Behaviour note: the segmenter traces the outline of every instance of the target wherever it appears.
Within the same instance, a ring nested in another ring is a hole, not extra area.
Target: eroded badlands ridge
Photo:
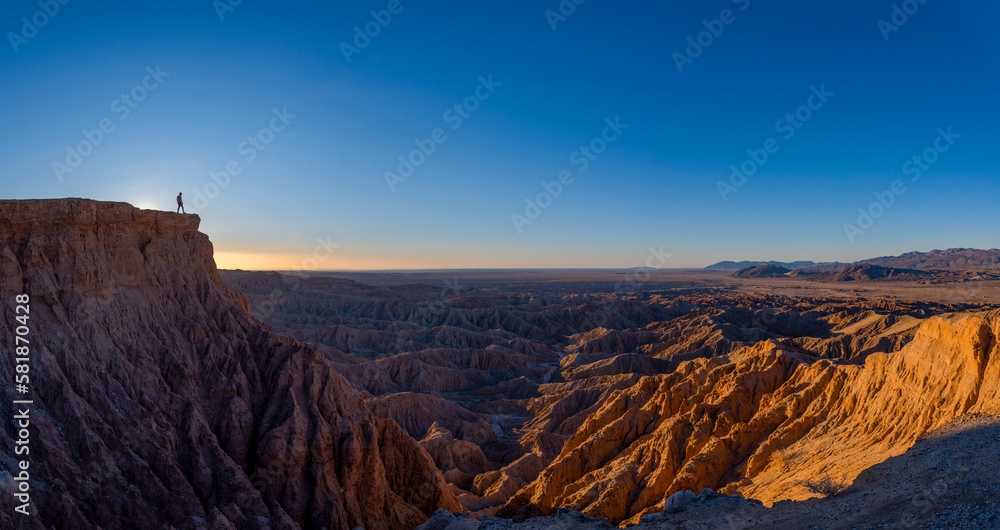
[[[246,293],[253,308],[279,331],[312,342],[359,390],[371,396],[366,402],[379,416],[396,418],[428,446],[465,509],[521,519],[567,507],[618,524],[663,510],[665,500],[677,492],[710,489],[771,502],[815,497],[818,483],[849,484],[862,470],[905,451],[920,435],[966,412],[998,413],[996,337],[999,315],[986,306],[770,296],[651,284],[617,293],[614,284],[574,284],[524,283],[508,287],[445,284],[444,288],[418,284],[382,288],[331,277],[300,277],[265,273],[225,272],[225,279]],[[482,423],[493,425],[496,435],[483,434]],[[491,467],[482,471],[482,455]]]
[[[198,229],[198,216],[136,210],[128,204],[70,200],[0,201],[0,313],[1,373],[13,374],[12,308],[16,294],[30,293],[32,334],[32,501],[35,517],[18,519],[19,528],[135,528],[140,527],[213,528],[409,528],[422,523],[437,507],[459,510],[429,455],[394,422],[375,418],[350,386],[314,348],[276,335],[251,317],[244,297],[221,281],[212,258],[212,244]],[[0,528],[14,528],[10,473],[15,465],[12,423],[0,430],[0,458],[4,471]],[[13,384],[2,384],[2,417],[12,417]]]
[[[808,485],[827,477],[837,484],[850,484],[863,470],[905,451],[922,435],[965,413],[1000,414],[1000,360],[996,353],[996,334],[1000,329],[1000,313],[931,319],[921,326],[913,341],[897,354],[872,353],[863,366],[831,364],[769,341],[724,356],[688,362],[671,374],[645,378],[633,387],[615,394],[565,443],[559,456],[532,484],[521,490],[507,506],[509,512],[531,505],[543,514],[555,507],[568,507],[619,522],[662,510],[662,499],[679,491],[698,491],[707,487],[772,503],[779,500],[812,498],[817,495]]]

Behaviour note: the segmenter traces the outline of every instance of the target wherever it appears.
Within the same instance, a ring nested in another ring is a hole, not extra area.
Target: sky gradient
[[[69,2],[49,17],[36,2],[5,2],[0,11],[6,46],[0,50],[0,98],[4,103],[0,197],[9,198],[86,197],[172,211],[179,190],[214,242],[220,267],[256,269],[367,269],[703,266],[725,259],[846,261],[934,248],[997,247],[1000,62],[999,5],[945,0],[773,2],[750,0],[687,2],[528,1],[492,2],[245,2]],[[733,176],[732,166],[755,169],[747,178]],[[46,22],[33,32],[21,17]]]

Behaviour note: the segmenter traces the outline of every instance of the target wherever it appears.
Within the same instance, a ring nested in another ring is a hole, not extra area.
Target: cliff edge
[[[214,263],[212,246],[197,216],[140,210],[126,204],[77,199],[0,201],[0,371],[13,379],[17,296],[30,295],[30,392],[18,394],[11,379],[0,385],[0,411],[6,420],[0,432],[0,528],[127,528],[131,527],[218,528],[413,528],[439,508],[460,511],[430,456],[393,421],[375,418],[347,382],[313,348],[276,334],[253,318],[242,295],[223,284]],[[26,456],[13,454],[18,435],[12,402],[30,398],[31,517],[14,512],[17,465]]]

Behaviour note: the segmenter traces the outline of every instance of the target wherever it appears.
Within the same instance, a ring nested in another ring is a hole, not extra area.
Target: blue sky
[[[1000,5],[938,0],[775,2],[749,0],[689,2],[519,1],[504,2],[408,1],[243,3],[220,12],[226,0],[169,2],[69,2],[50,18],[37,1],[6,1],[0,11],[5,41],[0,51],[0,96],[4,102],[0,194],[6,198],[87,197],[173,211],[178,190],[188,198],[188,211],[200,214],[223,267],[348,269],[496,267],[633,267],[647,264],[651,248],[672,254],[665,267],[703,266],[722,259],[850,260],[938,247],[996,247],[996,206],[1000,193],[997,165],[1000,38],[994,30]],[[730,169],[761,153],[770,138],[779,149],[736,187]],[[903,166],[915,156],[932,159],[916,182]],[[213,179],[233,161],[240,169],[223,188],[213,190]],[[804,118],[790,139],[779,121],[796,112]],[[401,156],[420,162],[410,176],[397,178]],[[896,180],[905,182],[906,193],[885,195]],[[940,132],[951,127],[953,136],[933,149]],[[21,17],[45,22],[34,33]],[[375,38],[354,41],[366,25]],[[413,154],[419,139],[431,155]],[[871,207],[879,191],[888,207]],[[102,124],[114,129],[94,143]],[[878,215],[859,220],[858,207]],[[610,132],[607,119],[627,126]],[[833,95],[810,99],[814,88]],[[86,156],[67,155],[82,146]]]

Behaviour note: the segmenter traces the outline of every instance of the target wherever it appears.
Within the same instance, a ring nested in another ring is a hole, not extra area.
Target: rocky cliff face
[[[11,401],[24,398],[6,378],[14,373],[14,297],[25,292],[31,296],[32,435],[31,454],[32,516],[13,521],[12,474],[17,461],[13,454],[15,428],[8,420],[0,431],[1,490],[0,528],[117,528],[152,527],[195,528],[411,528],[421,523],[438,507],[459,511],[431,457],[393,421],[374,417],[361,397],[313,347],[279,336],[253,318],[243,297],[221,281],[212,257],[212,244],[198,229],[198,216],[136,210],[127,204],[69,200],[0,201],[0,373],[5,374],[0,409],[5,420],[12,417]]]

